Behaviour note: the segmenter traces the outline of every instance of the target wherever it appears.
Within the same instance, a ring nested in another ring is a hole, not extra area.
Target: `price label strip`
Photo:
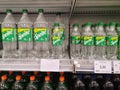
[[[58,72],[59,71],[60,61],[61,60],[55,59],[41,59],[40,66],[40,71],[50,71],[53,72],[51,71]]]
[[[112,65],[111,61],[94,61],[94,73],[112,73]]]
[[[113,73],[118,74],[120,74],[120,61],[113,61]]]

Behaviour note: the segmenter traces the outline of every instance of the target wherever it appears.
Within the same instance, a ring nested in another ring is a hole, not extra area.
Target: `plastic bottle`
[[[118,35],[116,31],[116,23],[115,22],[111,22],[109,25],[109,31],[107,31],[107,39],[106,37],[107,41],[107,45],[106,58],[109,60],[116,60],[117,56],[116,58],[117,53],[118,39]]]
[[[99,90],[103,90],[103,85],[105,81],[104,76],[102,75],[97,75],[96,78],[96,80],[99,85]]]
[[[106,34],[104,30],[104,23],[103,22],[99,22],[97,25],[97,29],[95,33],[95,50],[94,55],[96,60],[104,60],[106,57]]]
[[[39,9],[38,13],[39,11],[39,14],[34,24],[34,47],[36,54],[35,52],[36,56],[36,57],[41,58],[49,58],[50,54],[49,49],[49,32],[48,23],[45,18],[44,15],[44,10],[43,9]]]
[[[7,82],[7,76],[6,75],[2,75],[1,78],[0,86],[0,90],[10,90],[10,87],[8,83]]]
[[[30,76],[30,82],[29,82],[27,87],[26,90],[39,90],[38,87],[38,82],[37,84],[35,76]]]
[[[6,76],[8,76],[7,82],[8,82],[10,86],[12,86],[15,80],[15,76],[13,71],[9,71],[8,73],[10,73]]]
[[[114,90],[114,86],[112,82],[110,80],[110,76],[108,76],[110,75],[106,76],[106,81],[104,85],[103,86],[103,90]]]
[[[94,35],[91,29],[91,27],[92,23],[88,22],[89,23],[84,24],[82,28],[83,28],[82,33],[82,38],[81,45],[82,43],[81,50],[82,59],[88,60],[92,60],[93,58],[94,44]]]
[[[91,83],[89,85],[89,90],[99,90],[99,84],[96,82],[95,77],[94,75],[93,75]]]
[[[118,40],[118,46],[117,55],[117,59],[119,59],[120,61],[120,23],[118,23],[117,26]]]
[[[57,89],[55,90],[68,90],[66,86],[64,81],[65,79],[62,75],[59,79],[59,83]]]
[[[72,54],[70,55],[72,60],[73,58],[75,64],[75,62],[78,62],[78,59],[81,59],[81,53],[80,54],[81,44],[80,43],[81,42],[81,35],[80,36],[79,25],[77,23],[73,24],[73,29],[72,30],[71,36],[70,39],[71,39],[71,46],[70,47],[72,47],[70,48],[70,53]],[[76,61],[77,60],[77,61]]]
[[[28,16],[28,10],[27,9],[23,9],[23,14],[19,22],[18,23],[18,37],[19,51],[19,57],[22,58],[33,58],[34,57],[33,50],[33,30],[31,29],[33,29],[32,25],[33,25],[29,17]]]
[[[7,14],[2,23],[2,34],[3,48],[3,53],[2,57],[7,58],[17,58],[18,57],[17,48],[17,40],[16,36],[17,38],[16,33],[16,23],[14,18],[12,14],[12,10],[11,9],[7,9],[6,13],[7,11]]]
[[[114,86],[114,90],[119,90],[120,84],[120,79],[119,75],[114,75],[113,82]]]
[[[24,85],[21,80],[21,76],[19,75],[17,75],[16,78],[16,80],[12,87],[12,90],[25,90]]]
[[[60,27],[59,23],[55,23],[54,25],[54,29],[52,31],[52,58],[57,59],[61,59],[65,56],[63,56],[63,51],[62,47],[63,41],[61,33],[59,33],[59,28],[60,30],[59,26]]]
[[[41,90],[53,90],[53,89],[50,82],[50,77],[49,76],[45,76],[45,81],[42,87],[41,86]]]
[[[80,75],[79,79],[77,76],[77,80],[76,78],[74,85],[74,90],[85,90],[85,85],[82,81],[82,77]]]

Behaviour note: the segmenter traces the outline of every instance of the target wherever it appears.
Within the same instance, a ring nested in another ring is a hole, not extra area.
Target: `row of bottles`
[[[100,22],[96,24],[95,25],[90,22],[88,22],[82,25],[82,30],[80,30],[79,25],[77,23],[73,24],[73,27],[70,39],[71,39],[71,58],[74,59],[92,60],[106,60],[104,59],[113,60],[120,59],[120,52],[119,54],[120,50],[119,43],[120,39],[119,38],[120,24],[118,24],[114,22],[108,23],[110,24],[105,24],[102,22]]]
[[[52,30],[51,31],[48,25],[48,21],[47,23],[45,16],[44,18],[44,11],[43,9],[39,9],[39,13],[37,18],[35,22],[33,24],[31,21],[28,15],[28,11],[27,9],[23,9],[23,13],[22,16],[16,26],[16,22],[12,14],[12,10],[11,9],[7,9],[7,14],[2,23],[1,28],[2,35],[3,51],[2,57],[5,58],[35,58],[33,57],[40,58],[63,58],[67,57],[66,50],[67,44],[66,46],[65,37],[65,26],[61,20],[61,14],[59,13],[57,13],[57,16],[55,22],[54,20],[54,25]]]
[[[11,70],[8,74],[8,72],[2,72],[1,75],[0,86],[0,90],[69,90],[70,88],[68,87],[71,87],[67,85],[69,85],[69,81],[68,83],[69,80],[67,76],[68,75],[63,72],[58,73],[54,73],[46,72],[48,73],[32,72],[11,72]]]
[[[73,88],[74,86],[73,90],[120,90],[120,75],[112,75],[114,76],[108,75],[90,75],[88,74],[84,75],[78,74],[80,75],[74,75],[73,80],[74,84]]]

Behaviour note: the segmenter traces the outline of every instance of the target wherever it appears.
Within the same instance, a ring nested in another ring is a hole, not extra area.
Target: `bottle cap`
[[[57,21],[55,24],[54,22],[54,27],[59,27],[59,23]]]
[[[78,23],[74,23],[73,26],[74,27],[79,27],[79,24]]]
[[[64,72],[60,72],[60,75],[63,76],[64,74]]]
[[[82,27],[91,26],[92,26],[92,23],[90,22],[88,22],[84,24],[83,23]]]
[[[64,76],[60,76],[59,80],[61,81],[59,82],[64,82],[65,79]]]
[[[7,75],[2,75],[1,78],[1,80],[7,80]]]
[[[22,75],[25,75],[26,71],[22,71]]]
[[[37,75],[38,73],[38,71],[34,71],[34,75]]]
[[[23,9],[22,13],[23,12],[24,13],[28,13],[28,10],[27,9]]]
[[[116,26],[116,23],[115,22],[111,22],[110,21],[109,26]]]
[[[106,25],[102,22],[99,22],[98,25],[99,26],[103,26]]]
[[[30,80],[33,81],[35,80],[35,76],[30,76]]]
[[[58,12],[55,14],[60,16],[61,14],[61,12]]]
[[[17,81],[21,80],[21,76],[19,75],[16,76],[16,81]]]
[[[105,27],[109,26],[109,24],[104,24]]]
[[[7,9],[6,12],[8,13],[12,13],[12,10],[11,9]]]
[[[119,27],[120,25],[120,23],[117,23],[117,27]]]
[[[48,77],[51,73],[52,72],[47,72]]]
[[[50,79],[50,77],[49,76],[45,76],[45,81],[49,81]]]
[[[44,9],[39,9],[38,12],[43,13],[44,13]]]

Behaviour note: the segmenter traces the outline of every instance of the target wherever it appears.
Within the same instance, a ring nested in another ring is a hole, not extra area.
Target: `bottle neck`
[[[115,26],[110,26],[110,31],[115,31]]]
[[[8,14],[7,12],[7,15],[11,15],[13,14],[9,12]]]
[[[104,31],[104,27],[102,26],[98,26],[98,30],[100,31]]]
[[[74,29],[74,31],[78,31],[78,27],[74,27],[73,31]]]
[[[90,28],[92,27],[88,26],[83,29],[86,31],[90,31],[92,29]]]
[[[23,13],[23,15],[28,15],[28,13]]]

